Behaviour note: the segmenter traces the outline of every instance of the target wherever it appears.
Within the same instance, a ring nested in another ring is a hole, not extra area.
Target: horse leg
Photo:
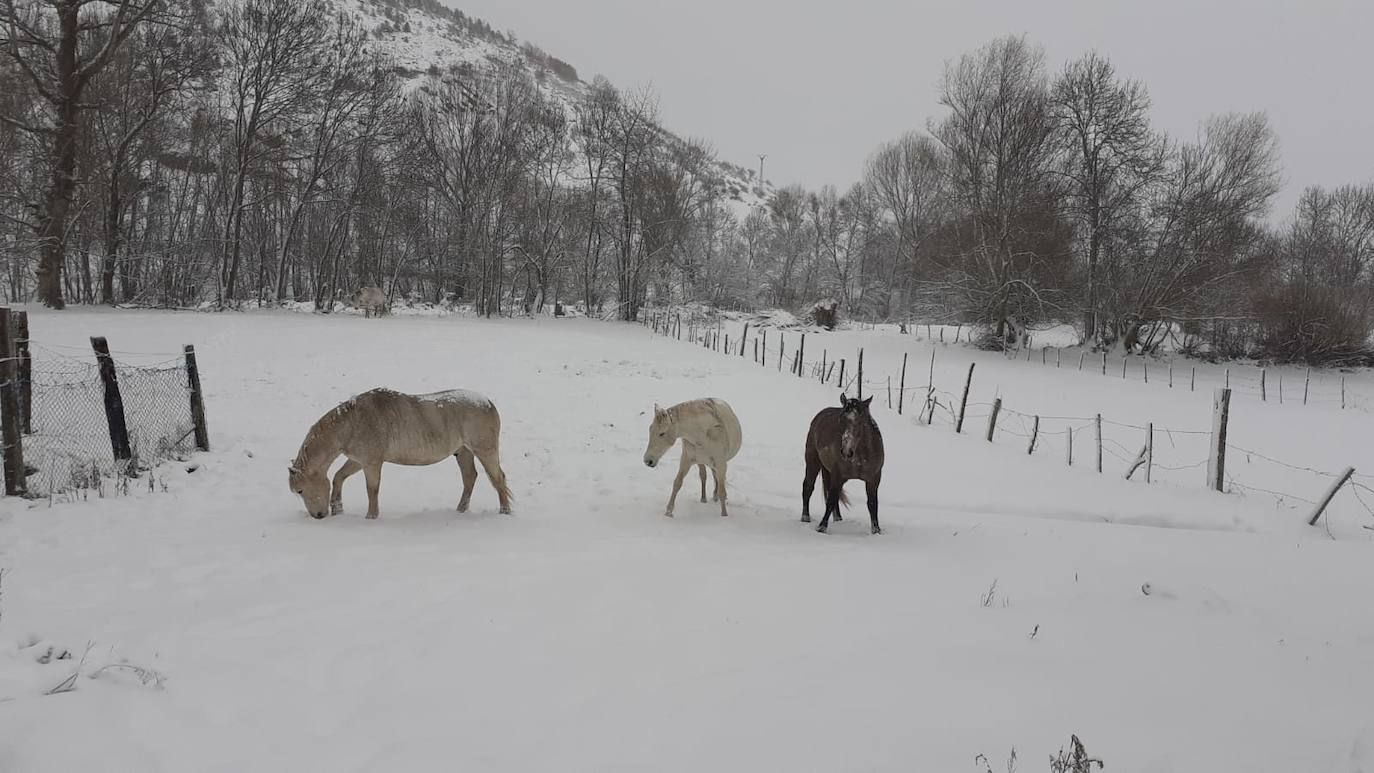
[[[722,518],[728,516],[726,505],[727,496],[726,487],[726,476],[727,462],[722,461],[714,466],[714,475],[716,486],[716,497],[720,502]]]
[[[801,522],[808,523],[812,521],[809,511],[809,503],[815,487],[815,481],[821,470],[821,465],[813,445],[808,442],[805,454],[805,463],[806,467],[802,484],[802,497],[803,501]]]
[[[880,534],[881,530],[878,517],[878,489],[881,478],[874,478],[866,481],[867,503],[871,521],[871,534]]]
[[[715,473],[713,467],[712,471],[713,491],[716,484],[717,486]],[[713,494],[713,502],[719,499],[718,495]]]
[[[457,451],[455,455],[460,471],[463,487],[461,498],[456,510],[461,513],[465,512],[469,509],[470,500],[478,474],[474,461],[473,452],[466,446]]]
[[[330,515],[337,515],[343,511],[342,500],[342,486],[345,480],[360,470],[362,465],[348,458],[335,474],[333,478],[330,501]]]
[[[680,461],[679,469],[675,477],[671,491],[670,497],[664,515],[667,517],[673,517],[675,501],[684,479],[692,464],[692,462],[685,448],[684,449]]]
[[[379,516],[378,497],[380,483],[382,462],[378,462],[364,467],[369,504],[366,518],[375,519]]]
[[[839,482],[823,466],[820,470],[820,480],[826,488],[826,515],[820,516],[820,522],[815,530],[823,534],[830,528],[830,516],[840,514],[840,490],[844,483]]]
[[[493,448],[488,450],[476,453],[477,458],[481,463],[491,483],[497,492],[500,505],[500,513],[507,514],[511,513],[510,495],[505,474],[500,465],[499,452]]]
[[[697,464],[701,486],[701,502],[706,504],[707,500],[706,486],[707,482],[707,473],[705,465]]]

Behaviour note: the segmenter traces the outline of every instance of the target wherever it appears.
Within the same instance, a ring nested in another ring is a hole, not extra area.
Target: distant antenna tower
[[[759,186],[763,187],[764,183],[763,170],[763,164],[766,154],[758,154],[759,162]]]

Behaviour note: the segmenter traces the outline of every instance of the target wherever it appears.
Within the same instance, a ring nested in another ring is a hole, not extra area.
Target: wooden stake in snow
[[[1147,484],[1151,482],[1153,459],[1153,425],[1151,421],[1147,426],[1145,472],[1145,481]]]
[[[1212,432],[1207,474],[1207,486],[1219,492],[1224,490],[1224,483],[1226,440],[1229,416],[1229,404],[1231,393],[1230,388],[1217,389],[1214,396],[1214,408]]]
[[[858,386],[857,387],[857,399],[863,400],[863,350],[861,347],[858,354],[857,377]]]
[[[956,332],[954,342],[958,343],[962,327],[962,323],[958,323],[956,328]]]
[[[1103,472],[1103,454],[1102,431],[1102,418],[1099,412],[1095,417],[1096,461],[1096,469],[1099,474]]]
[[[804,362],[805,340],[806,335],[803,332],[801,339],[800,347],[797,354],[798,362],[796,369],[796,373],[799,378],[803,376],[803,372],[802,371]]]
[[[759,351],[759,341],[756,337],[753,341],[754,359],[756,363],[758,361]]]
[[[1267,401],[1266,386],[1266,379],[1267,369],[1262,368],[1261,371],[1260,383],[1261,397],[1262,401]]]
[[[823,354],[820,371],[822,384],[826,381],[827,373],[827,360],[828,350],[823,349]]]
[[[1074,431],[1071,425],[1066,430],[1067,447],[1066,450],[1067,462],[1068,466],[1073,466],[1073,449]]]
[[[1346,377],[1342,376],[1341,381],[1341,409],[1344,410],[1346,406],[1346,397],[1345,382],[1345,378]]]
[[[763,331],[761,349],[761,355],[755,359],[766,367],[767,348],[767,330],[766,327]],[[756,353],[758,353],[758,349],[756,347]]]
[[[986,439],[989,443],[993,441],[998,415],[1000,411],[1002,401],[999,397],[994,399],[991,413],[990,413]]]
[[[1354,472],[1354,467],[1347,467],[1344,471],[1333,483],[1313,510],[1308,522],[1310,526],[1316,524],[1331,500],[1342,486],[1351,478]]]
[[[1086,351],[1080,353],[1080,361],[1077,369],[1081,372],[1083,369],[1084,362],[1086,355]]]
[[[1225,373],[1224,388],[1229,389],[1229,367],[1225,369]]]
[[[1192,366],[1191,370],[1190,385],[1190,392],[1195,391],[1196,371],[1196,367]]]
[[[1107,367],[1108,355],[1106,351],[1104,351],[1102,357],[1102,375],[1105,376]]]
[[[1127,361],[1128,363],[1127,357],[1123,357],[1122,377],[1124,380],[1127,376]]]
[[[1168,385],[1171,390],[1173,387],[1173,364],[1170,360],[1168,368]]]
[[[1283,374],[1280,370],[1278,383],[1279,401],[1282,406],[1284,401],[1283,384]]]
[[[1040,421],[1040,416],[1034,416],[1032,431],[1028,447],[1028,455],[1033,455],[1036,446]]]
[[[1142,358],[1143,375],[1144,383],[1148,384],[1148,360]]]
[[[745,352],[745,342],[748,337],[749,324],[746,321],[741,338],[739,340],[740,345],[739,348],[739,356],[742,358]]]
[[[1307,405],[1310,382],[1311,367],[1306,369],[1303,399],[1303,405]]]
[[[1041,349],[1042,355],[1042,366],[1046,364],[1046,350],[1047,349],[1043,348]]]
[[[779,352],[777,369],[781,373],[783,359],[785,351],[785,334],[780,332],[779,337],[779,344],[780,348]]]
[[[891,381],[890,376],[888,376],[886,385],[887,395],[887,406],[889,410],[892,408],[892,398]]]
[[[1062,349],[1058,348],[1056,350],[1056,367],[1057,369],[1062,367]]]
[[[841,357],[840,361],[838,385],[840,385],[842,389],[842,394],[847,393],[847,386],[844,379],[845,373],[845,359]]]
[[[903,412],[905,387],[905,376],[907,364],[908,354],[904,353],[899,383],[898,402],[898,412],[901,416]]]
[[[965,414],[968,395],[971,384],[972,377],[976,363],[971,363],[969,369],[960,405],[960,408],[955,428],[956,434],[961,433]]]

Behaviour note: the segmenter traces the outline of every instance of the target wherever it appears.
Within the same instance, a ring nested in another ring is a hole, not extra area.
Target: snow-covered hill
[[[393,60],[412,88],[432,78],[461,78],[490,71],[514,68],[528,71],[545,95],[562,104],[569,114],[588,88],[574,67],[535,46],[491,29],[485,22],[429,0],[413,6],[394,0],[334,0],[341,12],[356,16],[371,31],[375,46]],[[720,187],[738,211],[765,203],[773,192],[773,185],[759,181],[757,172],[725,160],[716,160],[715,169]]]

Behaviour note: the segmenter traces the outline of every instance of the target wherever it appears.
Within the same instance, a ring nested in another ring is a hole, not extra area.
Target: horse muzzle
[[[650,468],[654,468],[657,462],[654,459],[646,457],[644,460],[644,464]]]

